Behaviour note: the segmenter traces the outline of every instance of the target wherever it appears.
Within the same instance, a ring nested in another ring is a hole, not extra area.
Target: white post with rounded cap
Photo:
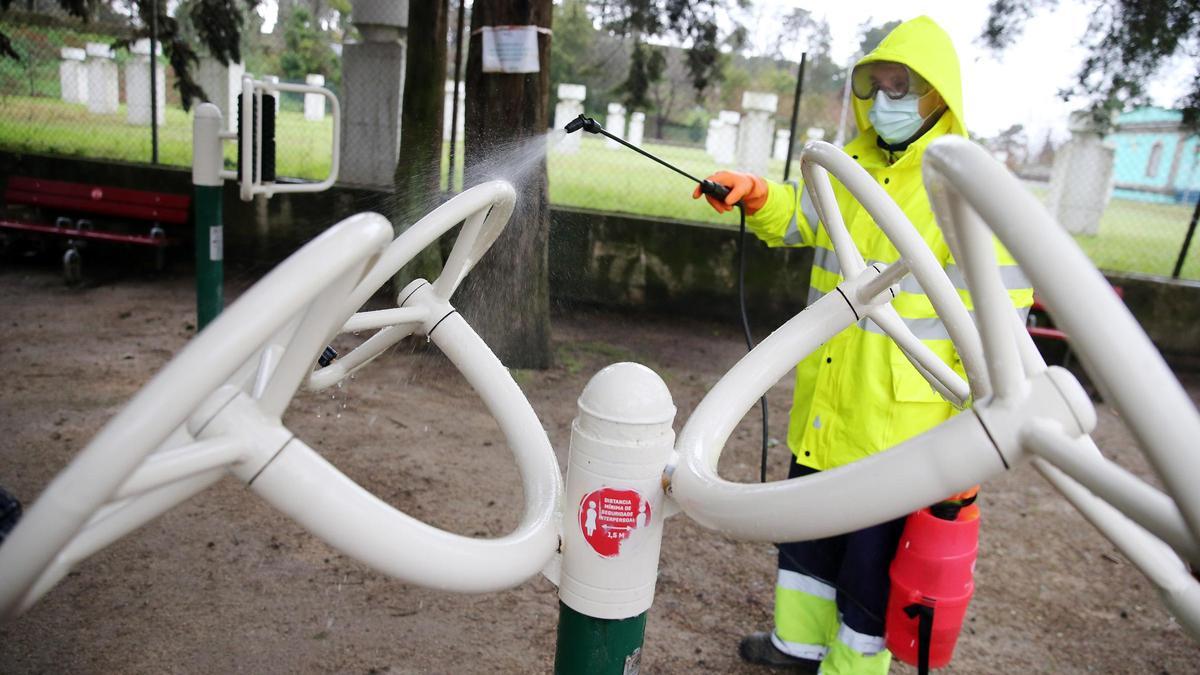
[[[558,597],[562,601],[555,672],[636,672],[645,628],[645,614],[653,600],[666,507],[661,476],[674,445],[673,422],[676,410],[668,389],[658,374],[638,363],[617,363],[600,370],[589,382],[578,399],[579,413],[573,422],[562,514],[562,564]]]
[[[578,399],[579,413],[572,425],[563,516],[563,555],[560,596],[564,603],[585,615],[606,619],[630,618],[647,610],[652,603],[665,510],[662,473],[674,444],[673,422],[676,410],[669,391],[658,375],[639,363],[617,363],[600,370],[590,381]]]

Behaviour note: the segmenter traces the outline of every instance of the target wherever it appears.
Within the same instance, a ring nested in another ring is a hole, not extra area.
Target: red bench
[[[1028,333],[1035,339],[1039,339],[1062,342],[1067,346],[1063,356],[1063,367],[1067,367],[1071,359],[1071,351],[1068,336],[1065,332],[1053,326],[1049,316],[1039,296],[1035,293],[1031,310],[1026,320]],[[1123,287],[1113,286],[1113,290],[1118,297],[1123,299]]]
[[[190,196],[33,178],[13,176],[8,181],[3,200],[8,207],[21,206],[37,208],[41,217],[36,219],[0,216],[0,231],[27,236],[50,236],[65,239],[67,249],[63,257],[64,273],[69,281],[77,281],[81,274],[82,258],[79,250],[89,241],[151,247],[155,252],[155,268],[161,269],[165,261],[164,250],[179,239],[167,235],[164,225],[186,225],[190,215]],[[140,233],[129,226],[131,220],[145,227]],[[99,226],[90,218],[80,216],[92,216],[101,222]]]

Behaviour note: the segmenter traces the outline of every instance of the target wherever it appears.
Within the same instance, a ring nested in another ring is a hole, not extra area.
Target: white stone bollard
[[[113,60],[113,52],[109,45],[101,43],[88,43],[85,50],[89,58],[87,65],[88,95],[87,102],[89,111],[98,114],[111,114],[117,112],[119,105],[118,67]]]
[[[728,165],[734,162],[736,155],[738,136],[738,131],[741,121],[741,114],[735,111],[724,110],[719,112],[719,119],[720,125],[714,140],[712,156],[717,163],[724,165]]]
[[[555,108],[554,129],[561,130],[571,121],[584,112],[583,102],[586,98],[586,85],[564,83],[558,85],[557,91],[558,101]],[[570,154],[578,151],[581,146],[583,133],[574,133],[565,135],[554,149],[558,152]]]
[[[342,114],[339,182],[387,187],[392,184],[400,152],[401,114],[405,76],[408,3],[391,0],[352,0],[352,21],[362,40],[345,44],[342,50],[342,69],[339,94]]]
[[[610,133],[622,138],[626,137],[626,109],[621,103],[610,103],[607,107],[607,116],[603,127]],[[605,147],[612,149],[621,147],[620,144],[610,139],[606,138]]]
[[[641,364],[619,363],[603,368],[589,382],[578,399],[579,415],[573,420],[562,515],[562,561],[559,596],[566,605],[586,616],[604,619],[624,619],[644,613],[652,604],[657,574],[663,524],[668,511],[661,478],[675,441],[672,425],[676,410],[668,389],[659,376]]]
[[[633,112],[630,116],[628,135],[627,139],[631,144],[640,146],[643,142],[644,134],[645,116],[645,112]]]
[[[1096,125],[1086,112],[1071,113],[1069,124],[1072,137],[1056,154],[1046,206],[1053,216],[1067,231],[1074,234],[1095,235],[1099,233],[1101,218],[1112,196],[1114,184],[1114,148],[1104,142]]]
[[[67,103],[86,104],[88,100],[88,79],[85,61],[87,53],[84,49],[65,47],[61,49],[62,62],[60,64],[60,87],[62,100]]]
[[[312,93],[306,93],[304,96],[304,115],[306,120],[311,121],[321,121],[325,115],[326,99],[323,95]],[[306,84],[313,86],[324,86],[325,82],[324,76],[319,74],[308,74],[306,77]]]
[[[742,103],[743,113],[738,132],[736,165],[739,170],[761,175],[767,173],[774,136],[774,114],[777,110],[778,98],[776,94],[746,91],[743,95]]]
[[[451,134],[451,124],[453,115],[454,91],[454,80],[446,80],[444,87],[443,132],[443,141],[449,141]],[[464,135],[465,105],[465,81],[459,83],[457,115],[455,122],[455,131],[454,135],[457,143],[463,142]]]
[[[135,42],[131,47],[132,58],[124,64],[125,74],[127,110],[127,123],[131,125],[148,126],[151,122],[151,113],[150,40],[142,39]],[[157,84],[155,96],[157,106],[155,116],[158,125],[162,126],[165,121],[165,71],[163,65],[155,60]],[[155,55],[161,55],[161,45],[157,45],[158,49]]]
[[[246,71],[242,63],[223,64],[214,57],[201,57],[195,78],[205,93],[208,101],[218,106],[221,111],[227,131],[237,132],[237,101],[241,91],[241,80]]]
[[[715,157],[717,141],[723,124],[719,118],[718,119],[709,119],[707,132],[705,140],[705,152],[711,157]]]
[[[786,129],[775,130],[775,136],[772,154],[773,159],[781,161],[785,161],[790,143],[790,132]]]

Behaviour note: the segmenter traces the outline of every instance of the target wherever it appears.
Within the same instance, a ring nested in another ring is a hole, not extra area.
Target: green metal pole
[[[194,185],[195,220],[195,268],[198,330],[202,329],[220,313],[223,307],[223,257],[222,186]]]
[[[646,620],[645,612],[634,617],[614,620],[595,618],[579,613],[560,601],[560,612],[554,670],[557,675],[633,675],[639,672]]]
[[[223,121],[219,109],[211,103],[201,103],[196,108],[193,120],[193,155],[192,178],[194,189],[195,223],[195,264],[198,331],[202,329],[218,315],[223,307],[223,181],[221,173],[223,167],[222,140]]]

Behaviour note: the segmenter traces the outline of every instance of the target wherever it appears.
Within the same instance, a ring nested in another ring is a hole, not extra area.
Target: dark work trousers
[[[836,588],[836,602],[844,624],[857,632],[877,636],[884,636],[884,621],[889,589],[889,566],[895,555],[906,518],[901,518],[845,534],[811,541],[778,544],[778,568],[816,577]],[[798,464],[793,454],[787,477],[791,478],[817,473],[815,469]],[[803,515],[820,518],[820,513]]]

